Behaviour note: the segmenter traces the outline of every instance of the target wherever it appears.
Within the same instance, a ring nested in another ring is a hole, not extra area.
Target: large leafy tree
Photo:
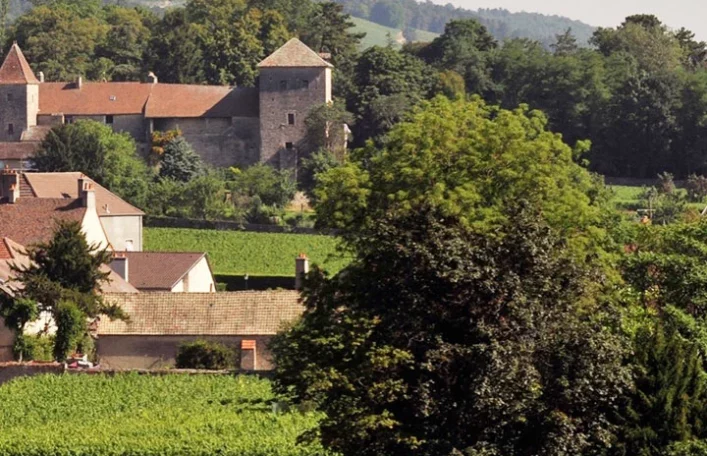
[[[53,128],[46,137],[32,160],[36,169],[43,172],[81,172],[135,205],[144,207],[149,189],[150,172],[145,163],[138,155],[135,142],[128,133],[116,133],[109,126],[93,121],[79,121],[73,124],[61,125]]]
[[[318,220],[354,234],[389,213],[404,214],[415,211],[422,202],[431,205],[477,229],[491,231],[508,217],[502,208],[524,198],[541,209],[549,224],[583,249],[591,242],[602,239],[603,203],[601,188],[587,171],[574,161],[579,150],[574,151],[562,141],[560,136],[547,130],[547,120],[541,113],[523,108],[509,111],[490,106],[477,99],[469,102],[438,97],[415,110],[408,121],[400,123],[388,134],[380,151],[370,146],[346,164],[320,176],[321,185],[316,191],[319,202],[317,208]]]
[[[319,430],[323,444],[346,455],[536,455],[597,454],[611,446],[614,428],[607,421],[630,377],[622,364],[623,348],[620,339],[603,330],[595,300],[597,272],[576,263],[549,228],[527,209],[513,212],[494,236],[472,234],[462,219],[420,205],[411,213],[390,212],[361,233],[355,262],[332,279],[315,270],[305,290],[305,312],[301,321],[274,340],[276,390],[297,401],[310,401],[326,413]]]

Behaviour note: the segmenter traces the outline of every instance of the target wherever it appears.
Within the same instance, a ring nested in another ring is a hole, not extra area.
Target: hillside
[[[335,0],[344,5],[346,12],[355,17],[366,19],[384,26],[402,30],[415,29],[441,34],[447,22],[454,19],[475,18],[485,25],[499,41],[512,38],[527,38],[539,41],[547,46],[553,43],[556,35],[563,33],[570,27],[581,45],[586,45],[595,28],[582,22],[558,16],[550,16],[537,13],[515,13],[502,9],[491,9],[469,10],[455,7],[449,4],[443,6],[427,2],[421,3],[414,0]]]
[[[433,40],[438,34],[426,31],[418,30],[411,30],[407,33],[412,36],[405,37],[402,30],[385,26],[357,17],[352,17],[352,21],[356,24],[356,31],[367,33],[361,43],[361,48],[364,49],[375,45],[384,46],[388,44],[389,39],[393,39],[395,47],[400,46],[410,39],[413,41],[423,41],[428,42]]]

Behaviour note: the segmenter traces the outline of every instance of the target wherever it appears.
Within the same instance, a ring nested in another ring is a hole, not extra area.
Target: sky
[[[446,4],[450,2],[454,5],[469,9],[488,8],[503,8],[515,12],[519,11],[536,12],[546,14],[555,14],[579,20],[594,26],[617,26],[629,15],[640,13],[655,14],[662,22],[675,29],[684,27],[696,33],[698,39],[707,41],[707,1],[699,0],[558,0],[432,0],[436,3]]]

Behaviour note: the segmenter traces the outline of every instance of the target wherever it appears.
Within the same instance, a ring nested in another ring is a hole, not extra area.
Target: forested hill
[[[345,11],[353,16],[363,18],[382,25],[399,29],[417,29],[438,33],[442,33],[447,22],[454,19],[475,18],[485,25],[495,38],[502,41],[508,38],[528,38],[539,41],[547,46],[555,41],[555,36],[571,28],[580,45],[586,45],[595,28],[582,22],[558,16],[551,16],[535,13],[515,13],[502,9],[482,9],[474,11],[455,7],[451,4],[439,5],[427,1],[422,3],[414,0],[335,0],[345,5]]]
[[[571,28],[580,45],[586,45],[595,28],[582,22],[558,16],[551,16],[535,13],[515,13],[502,9],[480,9],[475,11],[455,7],[451,4],[439,5],[428,1],[420,3],[414,0],[334,0],[345,5],[345,10],[353,16],[365,19],[389,27],[402,30],[405,35],[416,36],[410,31],[419,30],[441,34],[447,22],[454,19],[475,18],[485,26],[499,42],[509,38],[527,38],[539,41],[547,47],[555,41],[555,36]],[[140,5],[157,12],[171,6],[183,5],[184,0],[104,0],[104,3],[113,3],[125,6]],[[15,18],[35,4],[45,3],[51,0],[9,0],[9,19]]]

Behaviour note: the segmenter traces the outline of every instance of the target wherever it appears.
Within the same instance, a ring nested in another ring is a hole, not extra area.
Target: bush
[[[185,343],[180,345],[176,359],[176,364],[178,368],[191,369],[223,370],[235,368],[236,355],[233,349],[221,343],[202,340],[198,340],[194,342]]]
[[[49,362],[54,360],[53,353],[54,338],[52,336],[38,335],[21,335],[16,338],[13,348],[15,359],[25,361],[36,361]]]
[[[182,137],[178,136],[165,145],[160,170],[160,176],[182,182],[188,182],[203,172],[204,167],[200,156],[195,152],[190,144]]]
[[[693,174],[688,177],[686,188],[689,201],[694,202],[703,202],[707,195],[707,177],[703,176],[698,176]]]

